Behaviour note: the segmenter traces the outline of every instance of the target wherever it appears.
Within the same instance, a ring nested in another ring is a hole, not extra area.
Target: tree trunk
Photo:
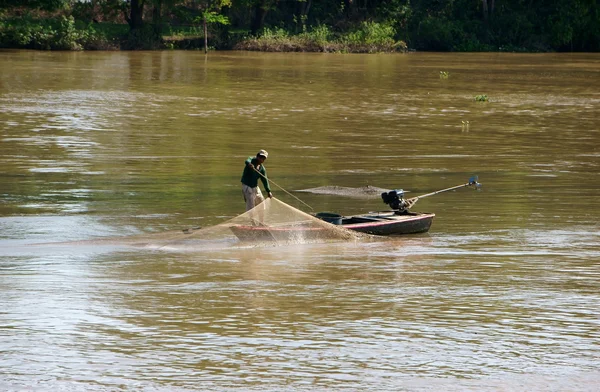
[[[206,15],[204,15],[203,20],[204,41],[204,53],[207,54],[208,46],[208,41],[207,26],[207,22]]]
[[[263,28],[265,19],[267,12],[266,6],[262,0],[261,2],[257,3],[255,7],[254,12],[253,18],[251,24],[251,34],[255,36],[257,35],[259,31]]]
[[[346,11],[346,15],[349,15],[350,17],[354,16],[357,12],[357,5],[356,1],[358,0],[344,0],[345,9]]]
[[[488,22],[488,5],[487,0],[482,0],[482,6],[483,17],[484,21]]]
[[[312,0],[309,0],[305,2],[305,6],[304,6],[302,11],[302,15],[306,17],[308,14],[312,4]]]
[[[130,7],[130,15],[124,15],[129,25],[131,30],[137,29],[143,27],[143,16],[144,0],[131,0]]]
[[[160,36],[162,33],[162,19],[161,12],[162,4],[162,0],[158,0],[154,6],[153,9],[152,19],[153,27],[154,31],[157,36]]]

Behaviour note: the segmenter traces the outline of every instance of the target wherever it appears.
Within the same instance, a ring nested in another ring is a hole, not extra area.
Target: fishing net
[[[359,198],[380,198],[381,193],[390,191],[389,189],[381,188],[368,185],[368,186],[361,187],[355,188],[351,187],[335,186],[325,186],[314,188],[298,190],[298,192],[304,192],[318,194],[322,194],[343,196]]]
[[[108,238],[84,242],[89,243],[104,244],[109,243],[137,247],[168,250],[204,250],[237,247],[275,246],[290,244],[317,243],[341,241],[355,241],[362,238],[368,238],[369,235],[352,231],[325,221],[303,212],[275,198],[269,198],[253,209],[243,214],[217,225],[204,228],[193,228],[182,230],[159,233],[117,238]]]

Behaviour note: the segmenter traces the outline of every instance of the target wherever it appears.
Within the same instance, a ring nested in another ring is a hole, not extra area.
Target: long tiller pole
[[[255,171],[261,176],[270,182],[275,185],[282,190],[287,194],[291,196],[306,206],[312,210],[314,210],[311,206],[304,202],[294,195],[289,192],[279,185],[273,181],[274,180],[269,179],[265,176],[259,171],[255,168],[253,166],[253,170]]]
[[[430,196],[456,189],[460,188],[474,185],[478,188],[480,185],[477,180],[478,180],[477,177],[474,177],[470,178],[468,183],[459,185],[452,187],[440,190],[419,196],[408,199],[406,201],[408,204],[408,208],[412,207],[419,199]]]

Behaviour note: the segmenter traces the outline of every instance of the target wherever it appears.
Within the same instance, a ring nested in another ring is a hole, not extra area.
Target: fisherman
[[[250,157],[245,161],[245,166],[241,180],[243,193],[246,204],[246,212],[252,209],[265,200],[258,186],[258,178],[262,181],[264,189],[267,193],[269,198],[273,197],[266,174],[266,170],[263,163],[268,158],[268,152],[264,150],[260,150],[254,158]]]

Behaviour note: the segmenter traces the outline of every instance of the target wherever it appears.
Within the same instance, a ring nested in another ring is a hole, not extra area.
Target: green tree
[[[196,18],[197,23],[201,19],[203,25],[204,43],[204,52],[207,53],[208,49],[208,26],[212,24],[220,24],[225,25],[229,24],[228,18],[220,13],[223,7],[227,7],[231,5],[231,0],[202,0],[201,3],[201,8],[202,14],[200,18]]]
[[[39,9],[48,11],[52,11],[65,8],[71,3],[71,0],[0,0],[0,9],[7,9],[19,7],[33,9]]]
[[[125,18],[129,25],[131,30],[141,29],[143,26],[143,17],[145,1],[143,0],[128,0],[129,12],[125,14]]]
[[[59,17],[75,17],[74,30],[81,29],[81,22],[111,22],[113,28],[120,23],[119,35],[126,22],[129,27],[128,48],[156,48],[161,41],[163,28],[178,25],[198,25],[204,29],[205,51],[208,45],[210,27],[218,25],[232,25],[224,29],[215,29],[213,39],[225,38],[227,42],[246,37],[248,32],[258,38],[266,28],[275,29],[290,34],[306,34],[325,25],[332,40],[353,33],[365,26],[390,26],[394,28],[396,40],[404,40],[413,48],[428,50],[561,50],[600,51],[600,2],[595,0],[330,0],[13,0],[0,0],[0,17],[5,21],[0,30],[0,40],[19,43],[8,36],[16,31],[34,31],[44,25],[60,25]],[[113,36],[115,42],[122,42],[122,36]],[[91,32],[100,26],[88,26]]]
[[[251,34],[256,36],[264,28],[266,17],[270,11],[276,10],[279,4],[279,0],[234,0],[234,6],[244,8],[250,10],[250,30]]]

